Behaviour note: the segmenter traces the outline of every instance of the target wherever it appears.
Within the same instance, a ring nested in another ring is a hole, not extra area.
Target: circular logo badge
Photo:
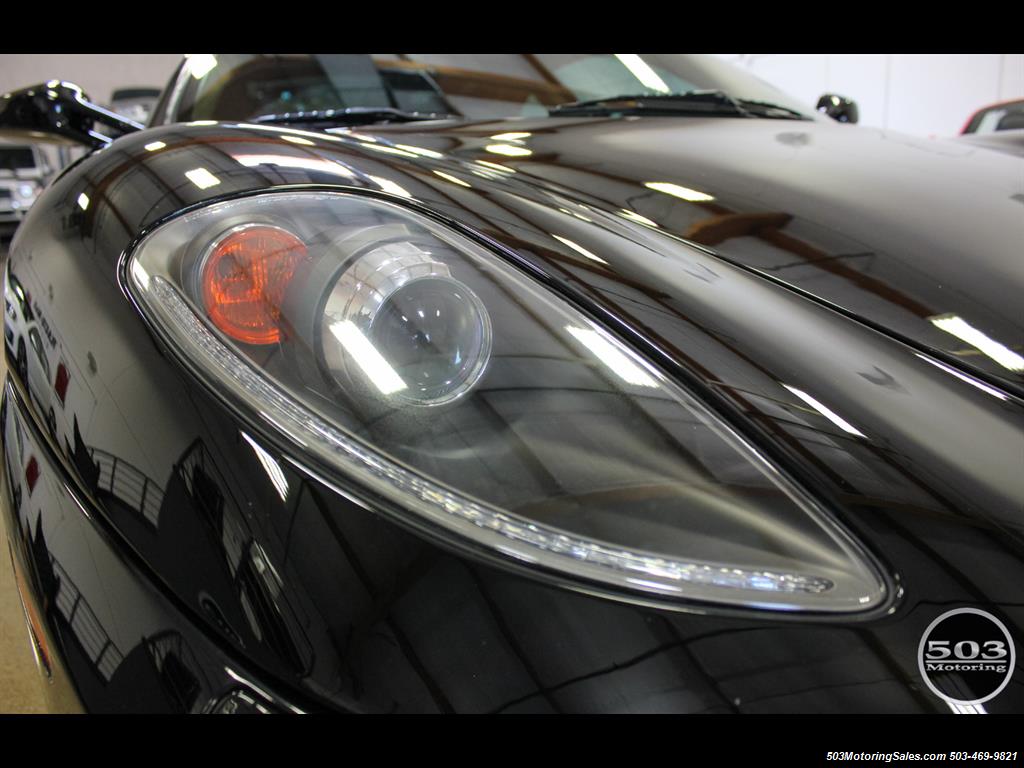
[[[952,704],[973,705],[988,701],[1001,692],[1011,678],[1015,662],[1015,648],[1011,637],[1004,624],[991,614],[975,608],[960,608],[946,612],[932,622],[923,634],[918,651],[919,668],[926,683],[935,694]]]

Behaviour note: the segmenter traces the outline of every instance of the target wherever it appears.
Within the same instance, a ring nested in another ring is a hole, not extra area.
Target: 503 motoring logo
[[[960,608],[946,612],[933,621],[923,633],[918,652],[919,668],[926,683],[935,694],[950,703],[960,705],[977,705],[994,698],[1009,683],[1015,664],[1015,647],[1009,632],[1001,621],[989,613],[976,608]]]

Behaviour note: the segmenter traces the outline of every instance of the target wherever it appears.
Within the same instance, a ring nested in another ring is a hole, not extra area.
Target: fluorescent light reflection
[[[363,145],[363,148],[380,152],[415,158],[418,154],[407,150],[381,144],[370,144],[368,143]]]
[[[434,174],[450,182],[468,188],[472,186],[456,177],[441,171],[434,170]]]
[[[620,378],[632,385],[656,388],[659,386],[656,380],[645,371],[612,343],[594,330],[566,326],[566,330],[581,343],[585,346],[606,366]]]
[[[491,136],[491,139],[499,141],[518,141],[529,137],[533,134],[529,132],[510,132],[508,133],[504,133]]]
[[[351,358],[382,394],[388,395],[408,388],[405,383],[372,344],[351,321],[345,320],[332,323],[329,330],[342,345]]]
[[[77,199],[77,203],[82,210],[85,210],[89,207],[90,199],[85,193],[81,193]]]
[[[334,161],[320,158],[308,157],[299,157],[287,155],[232,155],[233,159],[242,165],[248,167],[253,167],[261,165],[270,165],[318,171],[331,174],[354,178],[354,173],[344,166]]]
[[[144,290],[148,290],[149,287],[150,277],[148,273],[138,260],[132,260],[131,270],[134,277]]]
[[[186,64],[191,75],[196,79],[200,79],[217,66],[217,58],[212,54],[186,54]]]
[[[485,150],[492,153],[513,157],[527,156],[532,155],[532,151],[524,147],[508,144],[492,144],[486,146]]]
[[[279,135],[286,134],[305,137],[318,140],[327,140],[335,142],[342,142],[341,137],[330,135],[325,132],[314,132],[277,125],[267,125],[243,122],[237,124],[237,127],[244,128],[248,130],[257,130],[271,132],[275,133]]]
[[[148,144],[144,145],[144,149],[151,152],[156,151],[162,149],[166,147],[166,143],[161,141],[156,141]]]
[[[670,89],[654,70],[636,54],[615,54],[616,58],[645,86],[660,93],[670,93]]]
[[[948,701],[946,702],[954,714],[987,714],[987,712],[981,704],[961,704]]]
[[[517,173],[515,169],[502,165],[484,160],[477,160],[476,163],[487,167],[487,168],[508,173]]]
[[[861,437],[866,437],[864,434],[814,398],[801,390],[786,384],[782,385],[845,432]]]
[[[411,198],[412,194],[403,187],[396,183],[386,178],[369,175],[366,177],[375,183],[382,191],[397,195],[406,198]]]
[[[558,235],[552,234],[552,237],[573,249],[582,255],[589,259],[602,264],[607,264],[607,262],[603,259],[594,254],[573,241]]]
[[[991,338],[956,315],[947,314],[929,318],[930,322],[940,329],[958,338],[977,349],[1005,368],[1015,372],[1024,372],[1024,357],[1014,352],[1002,344]]]
[[[220,180],[205,168],[199,167],[185,173],[185,176],[195,185],[202,190],[220,184]]]
[[[917,357],[983,391],[1002,400],[1008,400],[1008,396],[994,388],[989,386],[981,381],[965,374],[952,367],[919,353],[914,353]]]
[[[242,437],[248,442],[253,449],[258,459],[264,468],[272,484],[275,488],[283,501],[287,500],[289,489],[289,485],[285,476],[278,462],[252,438],[248,434],[241,432]]]
[[[395,144],[396,147],[415,154],[427,157],[438,159],[443,158],[444,154],[431,150],[413,145],[399,144]]]
[[[632,211],[621,209],[619,213],[622,217],[638,223],[657,228],[658,224],[652,220]]]
[[[666,182],[646,182],[645,187],[657,191],[691,202],[704,202],[714,200],[714,196],[692,189],[675,184]]]
[[[286,141],[296,144],[308,146],[314,146],[314,142],[300,136],[281,134],[280,138]]]

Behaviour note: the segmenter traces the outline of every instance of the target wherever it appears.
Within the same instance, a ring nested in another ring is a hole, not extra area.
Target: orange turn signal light
[[[276,226],[253,224],[237,228],[219,240],[212,248],[204,263],[201,278],[203,299],[209,318],[219,329],[232,338],[248,344],[262,345],[277,343],[281,337],[280,321],[281,307],[288,285],[298,266],[307,256],[306,245],[294,234]]]

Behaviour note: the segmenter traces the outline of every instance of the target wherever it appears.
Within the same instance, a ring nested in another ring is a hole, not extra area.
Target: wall
[[[957,134],[971,113],[980,107],[998,101],[1024,97],[1024,54],[717,54],[722,58],[749,69],[754,74],[813,106],[822,93],[831,92],[852,98],[860,105],[860,124],[925,136],[945,136]]]

